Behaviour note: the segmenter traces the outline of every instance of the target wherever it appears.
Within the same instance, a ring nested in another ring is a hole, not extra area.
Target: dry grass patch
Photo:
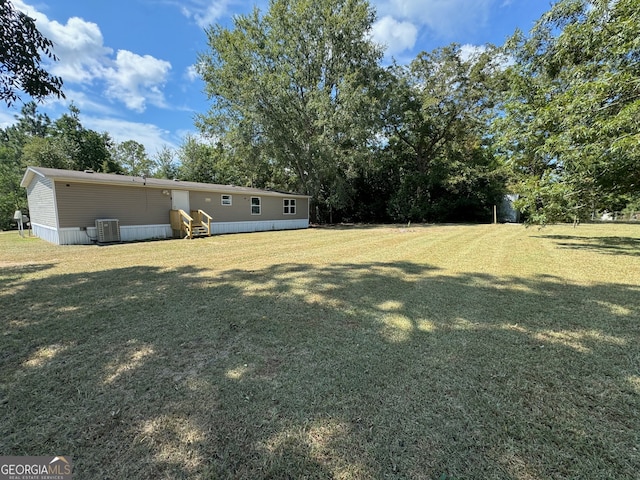
[[[5,455],[72,455],[77,478],[374,478],[461,479],[634,478],[640,468],[640,229],[634,225],[557,226],[539,230],[513,226],[417,226],[409,228],[388,226],[314,229],[96,247],[58,247],[11,233],[0,234],[0,367],[0,451]]]

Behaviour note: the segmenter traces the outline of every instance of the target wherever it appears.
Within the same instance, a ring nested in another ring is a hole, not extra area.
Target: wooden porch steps
[[[211,236],[211,221],[214,219],[208,214],[202,210],[192,210],[190,215],[182,209],[174,210],[170,210],[170,218],[172,229],[174,233],[174,237],[179,237],[191,239],[195,237]]]
[[[193,225],[192,232],[192,236],[194,237],[198,237],[209,236],[209,232],[208,232],[207,228],[201,225]]]

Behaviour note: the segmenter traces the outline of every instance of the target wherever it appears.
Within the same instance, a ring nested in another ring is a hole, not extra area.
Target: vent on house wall
[[[119,219],[98,219],[94,222],[96,223],[97,237],[97,241],[100,243],[119,242],[120,238]]]

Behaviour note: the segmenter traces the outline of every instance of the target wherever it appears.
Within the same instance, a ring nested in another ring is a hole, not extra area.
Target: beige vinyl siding
[[[170,196],[162,194],[162,189],[139,186],[132,187],[56,181],[56,194],[61,228],[95,226],[95,219],[106,218],[118,219],[121,226],[134,225],[151,225],[168,224],[170,220],[169,213],[171,206]]]
[[[305,219],[308,217],[308,198],[295,196],[277,196],[254,194],[232,194],[232,205],[226,206],[221,204],[221,192],[209,192],[191,191],[190,196],[190,205],[192,210],[202,209],[213,217],[213,222],[232,222]],[[283,198],[296,199],[296,214],[292,215],[283,213]],[[251,215],[251,197],[259,197],[261,201],[261,215]]]
[[[54,184],[53,179],[36,176],[27,188],[30,219],[32,223],[38,224],[55,228],[57,227],[56,216],[56,209],[54,195]]]
[[[308,214],[307,198],[301,198],[293,196],[278,197],[262,196],[262,213],[261,217],[265,220],[279,219],[288,220],[303,219],[307,218]],[[296,214],[284,214],[284,206],[283,199],[296,199]]]

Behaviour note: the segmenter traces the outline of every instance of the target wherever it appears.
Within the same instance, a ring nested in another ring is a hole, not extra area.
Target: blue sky
[[[65,112],[72,101],[80,108],[82,125],[100,132],[108,132],[115,141],[135,140],[145,145],[148,154],[153,155],[163,146],[178,148],[186,134],[196,133],[193,118],[198,113],[206,113],[208,106],[202,83],[193,72],[198,53],[207,50],[205,27],[213,23],[231,26],[233,15],[246,13],[256,6],[265,12],[269,0],[246,1],[230,0],[11,0],[16,7],[34,17],[41,32],[55,43],[54,51],[60,60],[48,69],[63,78],[66,100],[47,100],[39,108],[53,119]],[[408,63],[418,53],[456,42],[469,52],[487,43],[499,45],[518,28],[528,31],[541,14],[550,8],[549,0],[372,0],[378,16],[372,32],[374,40],[387,46],[386,63],[392,56],[401,63]],[[20,109],[20,103],[15,107],[0,106],[0,127],[8,126]]]

